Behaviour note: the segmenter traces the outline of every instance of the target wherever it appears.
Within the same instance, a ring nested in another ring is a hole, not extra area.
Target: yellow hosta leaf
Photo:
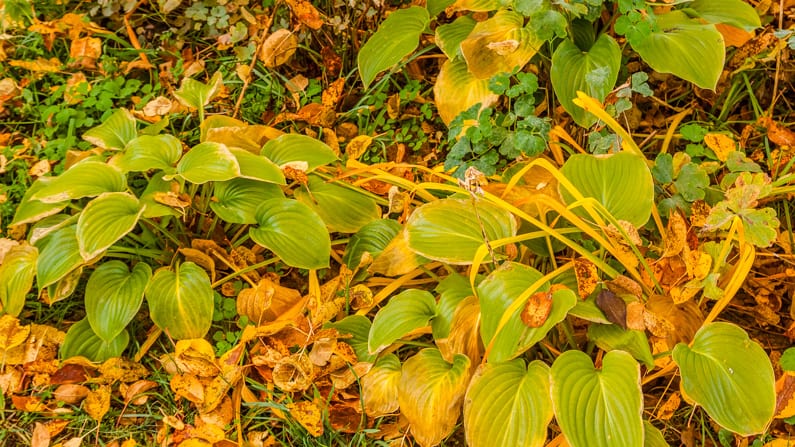
[[[362,395],[366,414],[372,417],[376,417],[394,413],[399,408],[398,395],[398,385],[401,375],[401,365],[399,359],[393,354],[388,354],[380,359],[374,367],[362,378],[361,385]]]
[[[110,403],[111,391],[109,386],[101,385],[96,390],[89,392],[84,403],[84,409],[89,416],[99,423],[108,411],[110,407]]]
[[[704,142],[716,155],[719,160],[724,162],[728,159],[728,154],[736,150],[736,143],[730,136],[718,133],[709,133],[704,136]]]
[[[477,23],[467,38],[461,42],[460,47],[468,69],[477,79],[489,79],[496,74],[504,72],[510,73],[516,67],[522,68],[536,53],[542,42],[530,29],[524,27],[524,19],[521,14],[505,9],[501,9],[490,19]]]
[[[322,416],[322,409],[316,404],[313,402],[302,401],[298,402],[286,404],[291,416],[297,421],[308,431],[310,435],[317,437],[322,435],[324,431]]]
[[[453,61],[449,60],[440,69],[434,89],[435,102],[440,115],[445,124],[449,124],[457,115],[479,103],[483,109],[492,105],[500,98],[489,89],[488,79],[478,79],[468,71],[466,63],[462,60],[457,59]]]

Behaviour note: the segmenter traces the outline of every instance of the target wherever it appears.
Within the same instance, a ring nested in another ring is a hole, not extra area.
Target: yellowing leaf
[[[290,403],[287,404],[287,408],[291,416],[295,419],[308,431],[310,435],[317,437],[322,435],[324,431],[321,408],[313,402],[301,401],[300,402]]]
[[[89,416],[99,423],[108,411],[110,407],[110,395],[111,391],[109,386],[101,385],[96,390],[89,392],[89,393],[85,400],[84,409]]]
[[[29,325],[21,326],[17,318],[9,314],[5,314],[0,319],[0,351],[6,352],[13,348],[21,345],[27,338],[31,329]]]
[[[280,29],[269,36],[265,41],[259,54],[260,59],[266,67],[276,67],[285,63],[290,59],[295,52],[298,46],[298,39],[293,33],[286,29]]]
[[[287,0],[287,4],[289,5],[293,15],[296,18],[303,24],[312,29],[317,30],[321,28],[324,23],[317,9],[307,0]]]
[[[72,41],[70,48],[70,57],[76,60],[76,63],[82,66],[91,68],[95,66],[96,60],[100,57],[102,50],[102,42],[99,38],[93,37],[82,37]]]
[[[275,366],[272,373],[274,385],[283,390],[290,392],[303,391],[307,389],[312,385],[312,381],[314,377],[313,366],[308,356],[303,353],[297,353],[279,361]]]
[[[724,162],[728,159],[728,154],[736,150],[736,144],[730,136],[718,133],[709,133],[704,136],[704,142],[716,155],[719,160]]]
[[[397,356],[393,354],[387,354],[381,358],[371,370],[362,378],[361,386],[365,412],[372,417],[377,417],[395,412],[399,408],[398,397],[398,385],[401,375],[401,363]]]
[[[538,328],[544,325],[551,311],[552,305],[552,293],[547,291],[540,291],[530,296],[520,316],[524,324],[531,328]]]
[[[373,137],[366,135],[359,135],[350,141],[345,148],[345,153],[349,159],[354,159],[358,160],[366,151],[370,145],[373,139]]]
[[[61,67],[60,61],[56,58],[47,59],[41,58],[34,60],[15,60],[9,61],[9,65],[36,72],[54,73],[60,71]]]
[[[440,116],[445,124],[449,124],[457,115],[479,103],[482,109],[493,105],[499,97],[489,89],[488,79],[478,79],[468,71],[466,63],[459,59],[446,61],[439,72],[434,89],[434,99]]]
[[[213,347],[210,343],[203,339],[189,339],[177,341],[175,351],[175,362],[183,372],[187,373],[194,374],[200,377],[211,377],[216,376],[219,370],[216,361]]]
[[[597,269],[594,263],[584,258],[576,258],[574,261],[574,270],[577,281],[578,296],[582,299],[587,298],[595,289],[600,280]]]
[[[478,79],[488,79],[495,74],[503,72],[510,72],[517,67],[522,68],[536,53],[543,42],[530,29],[523,26],[523,18],[521,14],[501,8],[494,16],[487,20],[477,23],[468,37],[461,42],[460,47],[469,71]]]
[[[197,377],[191,374],[178,374],[173,376],[170,382],[170,389],[178,396],[184,398],[194,403],[200,404],[204,402],[205,398],[204,387]]]

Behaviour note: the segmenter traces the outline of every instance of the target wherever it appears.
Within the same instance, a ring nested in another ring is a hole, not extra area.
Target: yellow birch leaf
[[[303,401],[286,404],[291,416],[297,421],[308,431],[310,435],[317,437],[323,435],[324,429],[322,419],[322,410],[318,405],[313,402]]]
[[[9,65],[22,68],[30,71],[52,73],[60,71],[61,67],[60,61],[56,58],[47,59],[41,58],[34,60],[15,60],[9,61]]]
[[[709,133],[704,136],[704,142],[716,155],[719,160],[724,162],[728,159],[728,154],[736,150],[736,144],[730,136],[718,133]]]
[[[345,153],[349,159],[354,159],[358,160],[367,150],[371,143],[373,139],[373,137],[366,135],[359,135],[350,141],[345,148]]]
[[[89,392],[89,393],[85,400],[84,407],[85,410],[91,418],[98,422],[100,422],[104,416],[108,411],[110,407],[110,400],[111,394],[110,387],[105,385],[100,385],[96,390]]]
[[[280,29],[269,36],[265,41],[259,54],[260,59],[266,67],[276,67],[285,63],[290,59],[295,52],[298,46],[298,39],[293,33],[286,29]]]

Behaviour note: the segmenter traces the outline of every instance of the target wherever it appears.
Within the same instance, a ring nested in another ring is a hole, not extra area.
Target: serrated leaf
[[[424,290],[410,289],[390,298],[386,305],[378,311],[371,326],[368,339],[368,345],[369,353],[376,354],[410,332],[428,325],[429,321],[436,315],[436,303],[433,295]]]
[[[148,303],[152,321],[159,327],[168,333],[170,337],[179,340],[198,338],[204,337],[212,324],[213,308],[213,291],[208,274],[201,268],[190,261],[176,266],[172,269],[162,269],[157,271],[150,280],[145,291],[145,296]]]
[[[230,150],[236,159],[240,168],[240,176],[244,178],[283,185],[286,183],[285,178],[281,170],[277,165],[267,158],[263,156],[254,154],[245,150],[232,147]]]
[[[117,162],[118,167],[124,172],[135,171],[148,171],[154,169],[173,171],[175,165],[179,160],[182,153],[182,144],[175,136],[165,134],[156,136],[148,135],[142,135],[128,142],[124,149],[124,153]]]
[[[509,362],[487,363],[476,372],[470,383],[466,396],[464,407],[464,423],[467,445],[473,447],[509,446],[522,447],[543,446],[547,436],[547,429],[553,415],[552,403],[549,394],[543,391],[549,389],[549,367],[540,361],[534,361],[526,368],[523,360],[518,359]]]
[[[136,197],[131,194],[122,192],[115,192],[103,194],[89,202],[80,214],[77,225],[77,237],[81,255],[87,262],[99,255],[112,245],[131,231],[136,225],[144,210]]]
[[[125,263],[116,259],[102,264],[92,273],[87,282],[85,293],[85,307],[87,318],[94,333],[104,341],[110,343],[120,334],[137,313],[144,299],[144,292],[153,272],[148,264],[141,262],[137,263],[131,272]]]
[[[110,342],[106,342],[94,334],[87,318],[84,318],[71,326],[67,333],[63,343],[60,348],[59,353],[60,358],[65,360],[74,357],[83,356],[94,362],[103,362],[111,358],[120,356],[129,343],[129,334],[126,330],[122,330],[117,337]]]
[[[391,68],[416,49],[419,43],[420,36],[429,24],[430,19],[427,9],[420,7],[415,6],[394,11],[380,25],[378,29],[360,49],[357,57],[359,72],[365,88],[369,86],[379,72]]]
[[[737,27],[745,30],[750,31],[761,26],[760,18],[752,6],[741,0],[695,0],[686,4],[687,10],[694,10],[703,19],[711,23],[721,23]]]
[[[562,431],[571,447],[593,447],[642,446],[644,441],[644,430],[642,418],[643,404],[639,366],[629,353],[621,351],[610,351],[603,357],[601,369],[596,369],[587,354],[577,350],[564,352],[553,364],[550,373],[552,399],[556,418]]]
[[[121,150],[132,140],[137,137],[136,121],[131,112],[125,109],[118,109],[107,119],[99,125],[88,130],[82,134],[82,138],[90,143],[105,149]]]
[[[470,73],[477,79],[488,79],[499,73],[510,73],[517,69],[521,69],[536,53],[540,48],[543,41],[536,36],[531,27],[524,27],[524,19],[521,14],[507,9],[499,9],[491,18],[477,23],[470,34],[460,44],[460,48]]]
[[[60,229],[35,244],[39,250],[39,257],[36,266],[37,270],[36,277],[37,287],[41,290],[50,285],[55,283],[73,270],[81,266],[85,262],[80,253],[76,232],[76,225],[71,225]]]
[[[283,166],[288,163],[300,161],[308,164],[307,172],[310,172],[321,166],[324,166],[338,159],[338,157],[330,147],[324,143],[308,136],[297,134],[286,134],[268,141],[263,147],[260,154],[266,157],[278,166]]]
[[[409,245],[412,250],[426,258],[452,264],[471,264],[479,247],[484,244],[482,227],[490,241],[515,236],[517,229],[516,221],[510,213],[486,201],[477,201],[477,214],[471,201],[464,199],[441,199],[424,205],[416,209],[409,218],[406,227]]]
[[[673,11],[656,16],[659,29],[640,42],[630,42],[633,48],[653,70],[663,73],[670,73],[691,82],[704,89],[715,89],[724,65],[725,53],[723,38],[713,24],[703,24],[696,20],[690,19],[683,11]]]
[[[372,369],[362,378],[361,383],[362,398],[365,411],[369,416],[374,417],[386,415],[397,411],[399,406],[398,397],[398,387],[401,377],[401,363],[397,356],[393,354],[387,354],[379,359]]]
[[[459,57],[445,62],[439,72],[434,87],[434,100],[441,119],[447,126],[457,116],[461,113],[468,110],[477,104],[480,104],[481,110],[494,104],[500,97],[490,90],[488,79],[478,79],[469,72],[465,61]]]
[[[208,84],[189,78],[183,79],[178,90],[174,91],[174,96],[185,106],[199,109],[203,109],[212,99],[218,92],[223,85],[223,80],[220,72],[216,72],[209,81]]]
[[[376,356],[369,353],[368,346],[368,341],[371,324],[370,320],[366,317],[362,315],[349,315],[341,320],[327,323],[323,327],[336,329],[341,334],[348,334],[353,337],[349,339],[345,339],[345,342],[353,348],[357,355],[357,359],[361,362],[370,362],[374,361]]]
[[[377,258],[386,247],[397,235],[402,227],[397,221],[389,219],[378,219],[370,222],[361,227],[351,238],[347,245],[342,259],[348,268],[352,270],[356,269],[360,264],[362,260],[362,256],[368,253],[372,259]]]
[[[620,152],[612,155],[597,156],[585,154],[575,154],[568,159],[561,169],[562,174],[572,183],[583,196],[595,198],[615,219],[629,221],[634,227],[641,227],[649,220],[654,202],[654,188],[652,176],[644,158],[629,152]],[[566,204],[575,202],[574,196],[561,186],[560,192]],[[576,207],[573,211],[584,218],[588,218],[586,212]],[[626,185],[633,185],[628,189]]]
[[[606,98],[615,85],[621,65],[621,49],[614,39],[607,34],[602,34],[591,47],[588,51],[583,51],[573,42],[567,39],[561,42],[553,54],[550,75],[555,92],[564,108],[580,126],[588,128],[598,121],[598,117],[575,105],[573,101],[577,96],[577,91],[582,91],[601,102]]]
[[[267,200],[261,204],[255,213],[255,218],[259,227],[253,227],[248,231],[253,241],[273,251],[282,261],[291,266],[300,268],[313,269],[328,267],[331,247],[330,238],[324,222],[313,210],[306,205],[295,200],[277,198]]]
[[[481,336],[485,346],[492,345],[488,358],[491,363],[508,360],[520,354],[545,337],[549,330],[564,319],[570,309],[576,305],[577,298],[573,291],[566,289],[555,292],[552,297],[552,307],[549,315],[543,325],[537,328],[530,328],[523,323],[520,316],[523,306],[518,307],[501,330],[497,331],[504,314],[523,292],[542,277],[541,273],[531,267],[518,263],[506,262],[481,282],[477,288],[481,311]],[[549,284],[543,284],[537,291],[549,291]]]
[[[380,218],[381,214],[381,209],[373,198],[353,189],[331,182],[326,182],[323,178],[310,174],[308,184],[294,191],[296,199],[305,204],[316,212],[323,220],[332,232],[349,233],[355,233],[368,223]]]
[[[460,43],[471,33],[477,22],[469,16],[462,16],[448,24],[439,25],[435,30],[435,42],[449,59],[455,58],[458,54],[460,50]]]
[[[41,177],[34,182],[28,189],[17,207],[12,221],[10,225],[20,225],[35,222],[58,213],[68,205],[67,201],[52,203],[47,203],[32,199],[32,196],[44,188],[56,178],[54,177]]]
[[[436,445],[452,432],[459,417],[463,398],[469,379],[470,360],[462,354],[456,354],[452,363],[446,362],[438,349],[425,348],[404,362],[398,390],[398,398],[401,412],[410,423],[410,431],[417,442],[423,446]]]
[[[647,338],[645,332],[634,330],[630,330],[624,329],[615,324],[592,324],[588,326],[588,339],[592,341],[601,349],[608,352],[614,350],[622,350],[628,352],[650,369],[654,368],[654,358]]]
[[[220,143],[206,142],[197,145],[190,149],[182,158],[177,166],[177,173],[190,182],[196,184],[202,184],[211,181],[223,181],[232,179],[241,175],[240,167],[235,157],[227,146]]]
[[[736,325],[721,322],[707,324],[697,332],[690,346],[680,343],[675,346],[672,356],[679,368],[682,379],[681,387],[685,396],[704,408],[713,420],[725,428],[744,437],[764,432],[773,417],[776,405],[775,382],[772,366],[764,350]]]
[[[236,178],[223,182],[215,182],[214,187],[214,197],[210,204],[211,209],[223,220],[230,223],[251,224],[256,223],[255,213],[260,204],[267,200],[275,198],[283,198],[284,194],[278,185],[242,178]]]
[[[38,256],[38,248],[24,243],[13,247],[6,253],[0,265],[0,313],[18,316],[24,307],[26,295],[32,287],[35,275]]]
[[[30,197],[34,200],[39,200],[46,203],[54,203],[86,197],[94,197],[106,192],[120,192],[126,190],[126,181],[124,175],[117,169],[105,163],[93,160],[86,160],[75,165],[53,180],[45,185]]]

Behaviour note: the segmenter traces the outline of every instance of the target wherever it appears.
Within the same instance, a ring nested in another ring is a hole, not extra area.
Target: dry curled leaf
[[[57,387],[53,393],[53,396],[56,400],[64,402],[71,405],[77,404],[87,397],[90,391],[87,387],[79,384],[64,384]]]
[[[272,374],[274,384],[279,388],[285,391],[290,392],[304,391],[312,385],[314,376],[313,367],[312,363],[308,356],[304,353],[297,353],[281,360],[274,366]]]
[[[665,247],[663,257],[668,257],[675,256],[682,252],[687,242],[687,226],[683,216],[679,213],[674,211],[670,215],[666,230]]]
[[[259,54],[260,59],[266,67],[277,67],[287,62],[294,54],[298,46],[298,39],[293,33],[286,29],[280,29],[271,34],[264,42]]]
[[[320,29],[324,23],[317,9],[307,0],[286,0],[291,10],[294,17],[298,19],[299,22],[308,27],[315,30]]]
[[[358,160],[368,149],[373,139],[373,137],[366,135],[359,135],[351,140],[345,147],[345,153],[349,159],[354,159]]]
[[[679,407],[681,403],[681,396],[678,391],[674,391],[674,392],[670,394],[666,401],[659,407],[655,415],[656,418],[664,421],[668,420],[672,418],[675,412]]]

